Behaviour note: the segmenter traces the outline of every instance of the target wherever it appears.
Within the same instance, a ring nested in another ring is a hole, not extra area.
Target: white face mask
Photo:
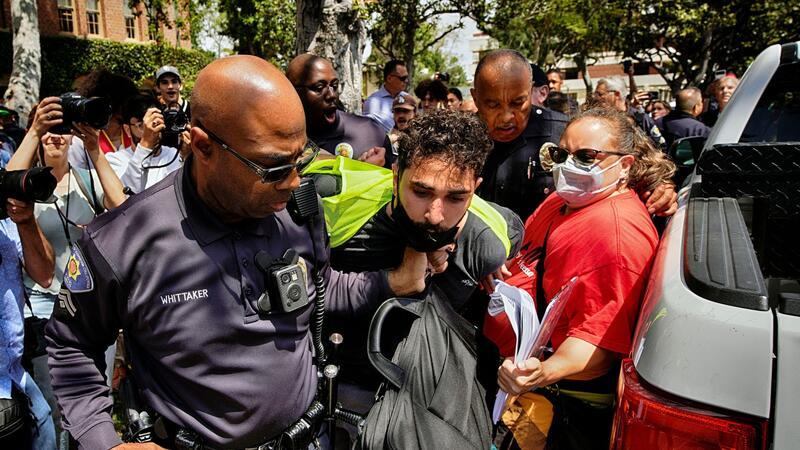
[[[576,165],[573,158],[569,157],[564,163],[556,164],[552,170],[556,187],[556,192],[566,203],[570,208],[579,208],[590,204],[607,196],[607,192],[617,186],[620,181],[626,179],[629,169],[623,171],[620,165],[622,158],[604,169],[595,164],[590,169],[582,168]],[[614,180],[606,185],[607,179]],[[613,175],[614,170],[617,174]]]

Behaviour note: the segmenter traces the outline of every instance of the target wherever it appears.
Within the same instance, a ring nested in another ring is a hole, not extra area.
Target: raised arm
[[[16,223],[22,246],[23,265],[29,276],[37,283],[44,287],[50,287],[54,274],[54,253],[52,247],[35,220],[34,214],[33,203],[28,203],[15,199],[7,199],[7,206],[8,214],[12,221]]]
[[[74,124],[75,127],[81,134],[85,149],[89,155],[99,178],[103,189],[104,197],[103,203],[106,209],[112,209],[117,207],[123,203],[127,198],[123,191],[124,187],[122,183],[99,148],[98,141],[98,131],[85,124]]]
[[[39,104],[32,124],[19,147],[12,157],[7,166],[7,170],[23,170],[32,167],[37,159],[37,152],[42,138],[51,127],[62,123],[63,111],[58,97],[47,97]]]

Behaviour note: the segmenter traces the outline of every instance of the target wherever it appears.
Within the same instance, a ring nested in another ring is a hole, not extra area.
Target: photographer
[[[158,100],[163,108],[170,108],[174,107],[179,109],[186,114],[187,117],[190,117],[190,108],[188,100],[184,99],[181,94],[182,90],[182,79],[176,67],[167,65],[158,69],[156,73],[156,90],[158,93]]]
[[[122,185],[98,146],[98,131],[86,125],[77,123],[73,125],[83,139],[84,147],[95,169],[87,170],[72,166],[68,160],[68,150],[73,136],[68,134],[56,134],[48,130],[63,123],[64,112],[59,97],[50,97],[44,99],[38,106],[33,122],[21,145],[8,164],[8,170],[21,170],[31,168],[37,159],[45,166],[52,167],[52,173],[57,181],[54,203],[37,203],[34,207],[34,217],[54,252],[56,270],[52,282],[45,285],[28,276],[24,279],[32,311],[26,310],[25,314],[47,319],[51,316],[64,275],[64,269],[68,264],[70,244],[80,238],[84,226],[105,210],[117,207],[126,200]],[[33,373],[45,396],[56,411],[48,372],[46,356],[40,356],[32,359]]]
[[[153,185],[181,166],[182,162],[177,147],[189,146],[189,133],[187,127],[187,119],[182,110],[167,110],[167,117],[173,120],[165,120],[164,114],[157,108],[157,101],[150,95],[139,95],[129,100],[123,108],[123,118],[135,144],[135,149],[125,149],[107,155],[107,159],[124,186],[138,193]]]
[[[138,93],[135,83],[129,78],[123,75],[113,73],[105,69],[96,69],[78,80],[77,94],[85,98],[99,97],[108,100],[111,106],[111,118],[104,126],[98,127],[98,144],[100,151],[106,154],[132,147],[131,137],[124,130],[121,110],[127,100]],[[92,163],[83,150],[83,142],[79,136],[75,136],[72,140],[69,151],[70,163],[74,166],[86,169],[93,168]]]
[[[23,347],[23,323],[24,289],[21,270],[24,266],[28,276],[44,286],[49,286],[53,277],[54,267],[53,251],[33,217],[33,204],[10,198],[2,201],[10,219],[0,219],[0,300],[0,345],[4,350],[0,361],[0,448],[15,448],[56,449],[54,424],[50,416],[50,407],[32,378],[22,367]],[[0,183],[0,198],[7,198],[9,193],[4,183]],[[31,417],[36,423],[31,423]]]

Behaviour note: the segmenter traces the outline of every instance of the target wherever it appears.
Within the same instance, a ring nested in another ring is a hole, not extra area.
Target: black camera
[[[266,275],[265,285],[266,289],[257,302],[257,309],[262,314],[291,312],[309,305],[306,276],[299,263],[299,254],[293,249],[287,249],[282,258],[272,261],[267,253],[263,251],[258,252],[255,257],[256,266]]]
[[[85,123],[96,129],[101,129],[107,126],[112,114],[111,103],[107,98],[97,97],[86,98],[74,92],[62,94],[60,98],[63,112],[63,120],[62,124],[51,127],[50,132],[57,134],[72,134],[72,127],[73,123]]]
[[[165,127],[161,134],[161,145],[174,148],[179,148],[181,133],[186,130],[189,124],[189,118],[185,112],[179,108],[175,107],[167,107],[162,110],[162,114],[164,118]]]
[[[26,202],[47,200],[51,196],[57,185],[57,181],[51,173],[52,167],[35,167],[28,170],[24,170],[8,171],[0,168],[0,219],[6,219],[8,215],[6,208],[8,198],[12,198]]]

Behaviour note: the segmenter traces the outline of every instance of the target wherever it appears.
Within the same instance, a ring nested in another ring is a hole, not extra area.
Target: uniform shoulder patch
[[[66,266],[63,281],[63,286],[73,293],[83,293],[92,291],[94,287],[94,281],[90,270],[80,249],[76,244],[71,245],[71,253]]]

